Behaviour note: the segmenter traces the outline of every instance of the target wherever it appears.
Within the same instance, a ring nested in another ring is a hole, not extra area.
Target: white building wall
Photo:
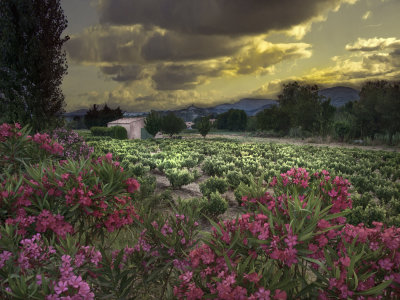
[[[144,128],[144,118],[139,118],[135,119],[131,119],[128,123],[127,120],[122,120],[124,119],[114,121],[107,124],[108,127],[116,126],[120,126],[124,127],[127,131],[128,135],[128,139],[141,139],[141,128]]]

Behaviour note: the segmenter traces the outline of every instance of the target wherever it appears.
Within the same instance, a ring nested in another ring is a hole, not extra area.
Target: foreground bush
[[[5,124],[0,125],[0,173],[11,172],[17,172],[24,169],[25,165],[29,163],[33,164],[43,160],[49,159],[54,157],[59,158],[63,155],[64,148],[58,143],[50,138],[49,134],[44,134],[36,133],[33,137],[29,135],[29,128],[27,127],[22,128],[19,124],[12,125],[4,123]]]
[[[68,159],[78,160],[81,156],[86,159],[90,157],[91,153],[93,153],[93,147],[89,147],[81,136],[78,135],[78,133],[72,130],[68,130],[64,128],[57,128],[51,132],[51,137],[59,143],[64,149],[63,156]]]
[[[347,209],[351,208],[351,200],[348,193],[349,182],[339,177],[330,178],[329,173],[325,171],[310,176],[304,169],[293,169],[270,182],[275,191],[273,195],[267,193],[261,198],[243,198],[243,206],[250,208],[248,212],[235,219],[214,224],[211,235],[205,240],[205,244],[191,252],[188,261],[189,265],[180,276],[180,284],[174,287],[174,295],[180,299],[202,299],[207,298],[230,299],[346,299],[397,298],[400,294],[400,278],[399,274],[400,260],[400,230],[396,228],[384,228],[381,223],[376,223],[374,228],[366,228],[361,224],[357,226],[345,225]]]
[[[101,258],[101,254],[91,246],[81,246],[95,241],[103,245],[106,232],[112,232],[133,223],[138,217],[130,197],[139,187],[138,181],[128,176],[110,154],[100,158],[76,161],[72,160],[60,160],[64,148],[52,140],[45,134],[37,134],[32,138],[27,135],[25,129],[20,130],[19,126],[4,124],[1,127],[1,142],[0,155],[3,159],[3,167],[7,172],[2,175],[0,187],[0,258],[1,298],[34,299],[60,299],[64,297],[72,297],[76,299],[93,299],[94,295],[84,278],[96,269]],[[15,161],[21,163],[21,168],[9,167]],[[92,268],[86,268],[91,262]]]

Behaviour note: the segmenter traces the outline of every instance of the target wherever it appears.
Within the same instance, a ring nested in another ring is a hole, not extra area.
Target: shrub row
[[[91,127],[90,129],[93,135],[96,136],[108,136],[116,139],[123,140],[128,138],[127,131],[124,127],[120,126],[114,126],[110,127]]]

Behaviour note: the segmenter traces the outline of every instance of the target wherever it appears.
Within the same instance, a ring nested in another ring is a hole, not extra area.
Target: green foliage
[[[238,187],[242,179],[243,175],[239,171],[235,170],[229,170],[226,174],[226,178],[228,183],[230,187],[234,188]]]
[[[248,175],[248,184],[244,183],[245,182],[240,182],[239,186],[234,190],[235,197],[239,204],[240,206],[242,203],[242,196],[246,196],[251,199],[254,198],[260,198],[265,194],[267,189],[263,182],[263,176],[261,176],[258,180],[257,182],[252,175]]]
[[[204,196],[210,196],[212,192],[213,193],[218,191],[221,195],[227,191],[228,187],[228,183],[227,183],[226,179],[217,177],[210,177],[204,182],[200,184],[200,190]]]
[[[380,222],[384,223],[387,221],[386,218],[386,210],[381,206],[376,204],[376,203],[372,201],[364,208],[360,206],[354,207],[353,207],[350,213],[347,217],[349,223],[352,224],[357,224],[362,223],[369,227],[372,226],[373,221],[374,222]]]
[[[339,137],[340,141],[343,141],[349,134],[351,129],[349,124],[344,122],[336,122],[334,125],[334,129],[337,136]]]
[[[150,167],[149,166],[145,166],[141,163],[136,163],[138,164],[129,164],[128,167],[128,171],[135,177],[140,177],[146,174],[150,171]]]
[[[165,170],[165,174],[168,179],[170,182],[172,187],[178,190],[181,186],[189,184],[195,181],[199,176],[199,175],[196,169],[194,172],[192,172],[185,168],[186,169],[177,169],[175,168],[171,169],[167,169]]]
[[[321,135],[326,135],[330,128],[333,117],[336,109],[330,104],[330,99],[326,99],[318,94],[319,87],[315,85],[301,85],[295,81],[284,85],[283,86],[282,94],[278,95],[279,101],[279,106],[275,106],[258,113],[256,117],[257,128],[263,130],[271,130],[280,131],[287,134],[290,128],[300,128],[305,131]]]
[[[152,110],[145,120],[145,127],[144,127],[150,135],[154,136],[153,137],[161,130],[162,120],[158,112]]]
[[[127,139],[127,131],[124,127],[120,126],[105,127],[101,127],[95,126],[90,128],[90,130],[93,136],[109,136],[109,137],[121,140]]]
[[[291,127],[296,127],[298,126],[307,131],[322,133],[326,128],[333,117],[334,108],[331,107],[329,100],[328,101],[318,94],[319,89],[317,85],[301,85],[296,82],[291,82],[293,83],[284,84],[282,93],[278,97],[281,109],[288,114]]]
[[[255,116],[251,116],[253,117],[249,117],[247,121],[246,131],[248,131],[253,132],[257,130],[257,120]]]
[[[354,106],[354,113],[357,125],[360,131],[361,137],[373,137],[375,133],[383,133],[388,132],[390,136],[390,144],[392,141],[392,137],[396,132],[400,132],[400,82],[390,82],[382,80],[380,81],[369,81],[363,84],[360,94],[360,99]]]
[[[0,107],[0,119],[6,122],[13,123],[17,122],[26,125],[30,125],[34,132],[49,128],[53,128],[62,125],[60,116],[64,111],[65,102],[60,86],[67,69],[67,63],[64,43],[68,41],[69,36],[61,37],[62,33],[67,27],[67,20],[59,1],[9,0],[11,1],[0,1]]]
[[[84,117],[84,122],[87,128],[96,127],[100,126],[101,127],[105,127],[110,122],[119,119],[123,117],[123,114],[120,108],[118,107],[115,109],[110,109],[106,103],[103,108],[99,110],[99,106],[95,103],[92,108],[89,109]]]
[[[103,127],[93,126],[95,127],[91,127],[90,130],[93,136],[110,136],[111,138],[111,128],[109,127]]]
[[[156,186],[156,177],[152,175],[143,175],[137,179],[140,185],[140,187],[138,193],[134,194],[136,200],[137,199],[141,199],[143,200],[150,197],[154,194]]]
[[[198,124],[196,124],[196,127],[201,135],[205,138],[208,133],[209,132],[211,128],[211,124],[208,118],[204,117],[203,116]]]
[[[128,134],[126,128],[125,128],[121,126],[112,126],[111,128],[110,126],[111,132],[111,137],[115,138],[116,139],[123,140],[128,138]]]
[[[215,159],[211,158],[206,158],[202,166],[202,169],[205,173],[206,174],[210,176],[221,176],[226,172],[233,169],[235,167],[234,166],[231,162],[231,164],[226,163],[222,160]]]
[[[219,115],[218,114],[217,121],[217,128],[220,129],[226,129],[232,131],[243,131],[246,129],[247,123],[247,114],[242,110],[234,109],[230,109],[230,110],[226,112]]]
[[[171,137],[175,134],[177,134],[187,127],[183,119],[178,117],[173,113],[169,113],[169,114],[163,117],[161,121],[161,131],[166,134],[170,135]]]
[[[215,193],[211,193],[208,197],[203,198],[205,202],[203,207],[202,208],[202,213],[203,213],[207,216],[217,216],[222,214],[226,212],[228,205],[227,201],[221,196],[219,192],[213,192]]]
[[[291,125],[289,118],[289,114],[280,107],[275,105],[270,108],[257,113],[256,118],[257,128],[261,130],[270,130],[281,131],[287,133]]]

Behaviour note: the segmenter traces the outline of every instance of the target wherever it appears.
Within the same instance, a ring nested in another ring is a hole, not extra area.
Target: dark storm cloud
[[[141,26],[136,26],[132,28],[100,26],[96,26],[88,29],[78,35],[73,35],[69,41],[65,45],[69,57],[76,62],[97,63],[105,62],[110,63],[116,63],[120,64],[125,63],[137,63],[143,61],[140,55],[141,48],[147,39],[146,35],[143,31]]]
[[[99,63],[138,63],[158,61],[173,61],[200,60],[213,58],[223,56],[231,56],[241,48],[245,43],[244,39],[240,39],[223,36],[214,36],[178,34],[170,31],[164,32],[160,32],[156,30],[147,30],[139,25],[134,26],[123,26],[119,27],[115,26],[97,26],[85,31],[81,34],[72,36],[66,45],[66,49],[69,55],[73,60],[78,62]]]
[[[285,60],[299,58],[306,58],[311,56],[310,44],[300,43],[276,44],[270,43],[259,37],[247,38],[234,38],[222,36],[189,35],[167,31],[153,30],[147,30],[141,25],[133,26],[100,26],[89,29],[79,35],[73,36],[66,47],[70,58],[76,62],[98,65],[102,73],[116,82],[127,84],[146,78],[151,78],[154,83],[154,87],[159,90],[183,90],[193,88],[197,85],[206,82],[208,78],[220,76],[225,70],[231,76],[243,74],[264,74],[270,71],[270,67]]]
[[[215,36],[195,35],[179,34],[175,32],[168,32],[164,34],[157,33],[152,36],[142,48],[142,55],[147,61],[162,60],[196,60],[207,59],[222,56],[229,56],[235,53],[244,43],[239,40],[224,36]]]
[[[99,0],[100,23],[121,25],[142,24],[146,26],[155,26],[179,32],[198,34],[205,34],[238,35],[264,33],[273,30],[287,29],[293,26],[307,21],[328,9],[333,9],[345,2],[356,2],[351,0],[283,0],[277,1],[269,0],[154,0]]]
[[[155,84],[155,88],[158,90],[181,90],[192,89],[197,85],[205,82],[207,77],[213,77],[218,76],[221,71],[220,69],[211,67],[204,64],[180,64],[164,65],[158,65],[155,74],[151,77]]]
[[[142,73],[143,67],[139,65],[131,65],[127,66],[115,65],[114,66],[110,66],[102,67],[100,69],[104,74],[110,76],[112,80],[119,82],[129,82],[141,79],[142,77]]]

